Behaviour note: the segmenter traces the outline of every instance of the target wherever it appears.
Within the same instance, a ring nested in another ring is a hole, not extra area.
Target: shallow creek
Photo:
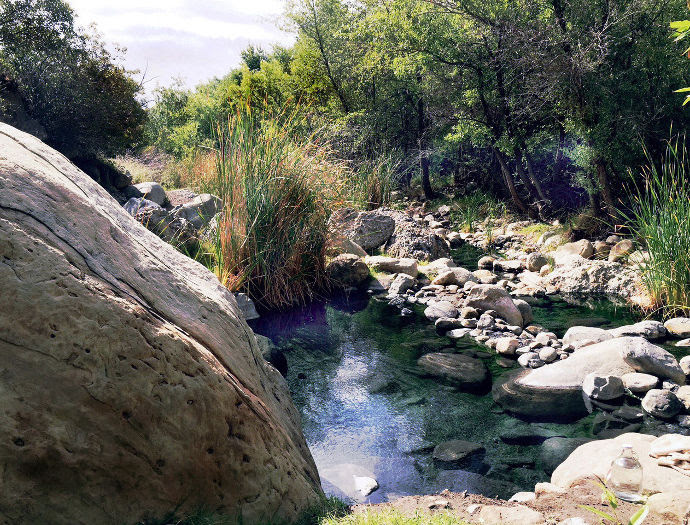
[[[420,374],[416,361],[421,355],[450,348],[484,359],[496,383],[509,370],[499,366],[497,356],[471,341],[453,342],[439,335],[418,309],[413,319],[399,317],[398,310],[380,301],[363,296],[318,303],[286,313],[265,316],[253,324],[254,331],[271,338],[284,353],[288,362],[287,380],[295,403],[302,416],[304,433],[321,475],[325,492],[343,496],[341,479],[372,473],[381,487],[362,501],[378,502],[404,495],[436,492],[445,488],[505,498],[520,490],[533,490],[535,482],[548,481],[557,456],[553,451],[562,441],[547,438],[554,437],[595,439],[597,412],[574,423],[564,424],[523,422],[506,414],[494,403],[490,392],[479,394],[463,393]],[[556,298],[534,300],[535,321],[562,336],[567,328],[576,324],[611,328],[634,322],[638,317],[625,307],[617,308],[607,301],[593,301],[578,305]],[[431,452],[437,443],[458,438],[482,445],[486,451],[452,470],[434,463]],[[639,432],[662,432],[658,422],[644,421]]]

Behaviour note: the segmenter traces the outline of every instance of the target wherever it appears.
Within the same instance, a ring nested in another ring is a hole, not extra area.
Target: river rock
[[[520,372],[495,385],[493,393],[494,399],[507,411],[531,419],[553,420],[574,419],[583,416],[587,411],[582,395],[582,386],[587,375],[593,373],[618,377],[634,371],[623,359],[620,352],[620,339],[612,339],[597,344],[591,345],[576,351],[567,360],[560,360],[537,369]]]
[[[492,270],[494,265],[495,260],[496,259],[490,256],[484,256],[479,259],[478,264],[478,269],[483,269]]]
[[[685,356],[680,360],[679,365],[683,371],[686,375],[686,376],[690,375],[690,355],[686,356]]]
[[[538,354],[539,358],[546,363],[550,363],[558,359],[558,349],[551,347],[547,347],[539,350]]]
[[[415,278],[418,276],[418,264],[415,259],[405,258],[398,258],[383,256],[368,256],[364,259],[366,264],[375,271],[393,273],[403,273]]]
[[[638,275],[635,271],[620,264],[606,261],[588,260],[578,257],[571,257],[558,262],[552,271],[542,279],[542,286],[547,289],[551,289],[555,292],[581,294],[600,294],[624,297],[636,302],[642,302],[645,298],[639,283]]]
[[[605,401],[621,398],[624,394],[624,390],[623,383],[620,377],[609,375],[600,375],[596,373],[590,373],[585,378],[582,387],[584,394],[593,399]]]
[[[471,390],[481,388],[487,383],[489,378],[488,371],[485,364],[481,360],[462,354],[430,353],[424,355],[418,359],[418,364],[421,369],[431,376],[440,378],[452,385],[462,389]]]
[[[643,337],[649,340],[655,340],[665,338],[667,331],[662,322],[650,320],[646,320],[630,325],[623,326],[618,328],[612,329],[608,331],[613,337],[617,337],[632,336]]]
[[[495,310],[501,318],[511,325],[523,326],[523,320],[519,310],[510,297],[505,289],[497,285],[485,285],[481,284],[475,286],[471,289],[465,302],[465,306],[472,307],[483,311],[490,310]]]
[[[651,389],[645,396],[642,401],[642,408],[651,415],[659,418],[668,419],[672,418],[678,414],[682,409],[682,405],[675,394],[669,390]]]
[[[457,264],[450,258],[444,257],[435,260],[431,262],[423,267],[424,273],[433,275],[437,275],[451,268],[456,268]]]
[[[414,287],[416,283],[416,280],[410,276],[406,274],[397,274],[390,286],[388,291],[390,296],[403,294]]]
[[[484,451],[484,447],[478,444],[462,440],[452,440],[438,444],[434,449],[432,455],[434,460],[448,467],[456,467],[472,455]]]
[[[436,329],[440,332],[444,332],[450,330],[462,328],[462,320],[457,318],[449,318],[444,317],[438,318],[435,322]]]
[[[622,337],[617,339],[620,345],[621,356],[634,369],[639,372],[651,374],[661,378],[667,378],[680,385],[685,384],[685,374],[674,356],[664,349],[653,344],[640,337]]]
[[[457,318],[459,314],[458,310],[452,303],[445,301],[438,301],[431,304],[425,309],[424,314],[429,320],[434,321],[443,318]]]
[[[675,393],[676,396],[683,406],[685,412],[690,412],[690,386],[684,385],[679,388]]]
[[[252,299],[245,293],[240,292],[234,294],[238,307],[244,319],[247,321],[258,319],[260,316]]]
[[[378,210],[370,211],[358,211],[348,208],[335,211],[329,222],[330,227],[333,232],[337,234],[344,235],[368,252],[384,245],[390,238],[394,232],[395,228],[395,223],[394,219]]]
[[[558,263],[570,257],[577,256],[588,259],[594,255],[594,248],[591,242],[585,239],[581,240],[576,242],[567,243],[559,247],[554,254],[554,258]]]
[[[649,509],[650,517],[662,517],[664,523],[683,523],[687,518],[690,513],[690,490],[674,490],[661,493],[654,494],[647,499],[647,505]]]
[[[494,273],[489,270],[480,269],[472,272],[477,281],[482,284],[496,284],[498,281],[498,277]]]
[[[148,208],[160,209],[162,207],[154,202],[150,200],[146,199],[142,197],[133,197],[128,200],[123,206],[123,207],[130,215],[135,216],[139,212]]]
[[[440,273],[431,283],[435,285],[445,285],[443,286],[452,285],[463,286],[467,281],[476,282],[477,278],[469,271],[463,268],[458,267],[454,267]]]
[[[636,373],[629,373],[622,376],[623,386],[635,394],[644,394],[658,385],[658,379],[656,376],[649,374],[634,372]]]
[[[520,341],[515,338],[511,338],[499,338],[496,342],[496,350],[498,354],[503,355],[508,355],[510,356],[515,355],[517,349],[520,345]]]
[[[256,339],[242,317],[233,296],[212,273],[139,225],[104,189],[57,152],[30,135],[0,123],[0,279],[4,300],[0,308],[2,383],[0,442],[3,478],[0,494],[0,521],[18,524],[119,524],[161,519],[173,510],[186,513],[204,506],[249,523],[261,523],[279,516],[291,521],[321,498],[319,476],[302,433],[300,420],[283,377],[263,359]]]
[[[369,268],[357,255],[346,253],[337,256],[329,262],[326,268],[327,275],[335,285],[340,288],[355,288],[364,284],[369,278]],[[391,286],[392,288],[398,278],[405,277],[414,283],[414,278],[401,274],[396,277]],[[400,281],[397,286],[404,286]]]
[[[167,197],[165,191],[159,183],[153,182],[142,182],[133,186],[142,194],[144,198],[160,206],[166,205]]]
[[[607,243],[603,241],[597,241],[593,243],[595,253],[594,254],[595,258],[600,259],[604,259],[609,257],[611,246]]]
[[[667,467],[659,466],[656,459],[649,456],[650,444],[655,440],[656,436],[634,433],[627,433],[612,439],[598,440],[587,443],[579,447],[562,463],[557,467],[552,476],[551,482],[563,489],[567,489],[576,482],[586,479],[605,479],[611,464],[621,453],[623,444],[631,444],[643,468],[643,491],[653,493],[690,489],[690,477]]]
[[[223,205],[223,201],[217,196],[206,193],[194,196],[190,201],[171,209],[170,214],[174,217],[179,217],[184,219],[191,223],[197,229],[201,229],[206,226],[217,213],[221,212]]]
[[[385,251],[394,257],[411,258],[422,261],[429,261],[450,256],[448,242],[437,233],[428,228],[420,226],[409,216],[401,211],[382,209],[378,211],[384,213],[395,220],[395,230],[385,246]]]
[[[198,245],[198,230],[190,223],[186,219],[174,216],[162,207],[157,206],[155,207],[148,207],[141,209],[134,214],[134,219],[162,239],[186,252],[192,252]]]
[[[513,302],[518,309],[522,317],[524,326],[528,325],[534,321],[533,311],[531,305],[522,299],[513,299]]]
[[[686,338],[690,337],[690,318],[674,318],[666,321],[664,325],[668,332],[672,335],[679,338]]]
[[[630,255],[634,250],[634,243],[629,239],[624,239],[614,245],[611,249],[608,258],[609,261],[613,262],[617,262],[624,259]]]
[[[576,348],[578,348],[584,344],[593,344],[608,340],[614,337],[609,331],[600,328],[581,326],[573,326],[566,331],[563,338],[563,345],[571,345]]]
[[[537,252],[533,252],[528,255],[526,261],[526,270],[533,272],[539,272],[543,266],[548,265],[548,260],[541,253]]]

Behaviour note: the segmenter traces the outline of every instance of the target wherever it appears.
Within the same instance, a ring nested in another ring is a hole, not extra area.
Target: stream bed
[[[589,439],[594,439],[604,424],[595,413],[574,423],[531,423],[512,418],[494,403],[490,392],[475,394],[462,392],[422,375],[415,362],[423,353],[445,351],[463,352],[485,360],[495,384],[509,369],[499,367],[499,357],[472,341],[453,342],[439,335],[418,310],[412,319],[400,317],[398,310],[377,299],[366,296],[337,299],[284,313],[266,315],[252,325],[256,332],[271,338],[288,361],[287,379],[295,405],[301,413],[304,433],[327,493],[375,503],[406,495],[432,493],[447,489],[507,498],[520,490],[533,490],[535,483],[549,480],[550,473],[571,449]],[[617,308],[609,301],[592,301],[579,305],[556,298],[534,300],[535,321],[562,335],[569,326],[584,325],[612,328],[639,320],[628,308]],[[431,455],[435,444],[457,438],[484,446],[485,452],[472,457],[471,461],[456,467],[436,464]],[[380,488],[367,497],[355,497],[345,485],[352,475],[375,477]],[[646,421],[638,431],[653,433],[664,430]]]

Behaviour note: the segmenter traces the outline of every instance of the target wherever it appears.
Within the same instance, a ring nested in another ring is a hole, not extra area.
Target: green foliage
[[[690,33],[690,20],[683,20],[679,21],[671,21],[670,26],[673,31],[674,42],[678,42],[685,39]],[[690,88],[687,87],[676,90],[677,93],[685,93],[690,92]],[[687,95],[683,103],[684,106],[690,101],[690,95]],[[686,55],[690,54],[690,46],[684,52],[685,56]]]
[[[477,222],[487,219],[489,220],[502,217],[506,212],[505,203],[502,202],[483,192],[475,192],[475,193],[455,199],[451,208],[451,219],[453,223],[457,225],[464,231],[469,232],[473,230],[473,225]]]
[[[322,525],[469,525],[466,521],[461,519],[449,513],[435,514],[426,514],[418,513],[413,516],[406,516],[394,510],[384,510],[380,511],[371,511],[360,513],[350,514],[341,518],[331,518],[321,521]]]
[[[0,71],[16,82],[16,89],[30,118],[37,120],[47,133],[47,142],[70,158],[90,158],[102,155],[111,156],[140,143],[146,114],[136,98],[141,88],[118,63],[118,58],[106,50],[98,36],[75,28],[73,12],[64,0],[0,0]]]
[[[649,260],[642,265],[643,280],[655,304],[660,307],[664,304],[669,314],[676,312],[690,312],[690,161],[683,141],[679,139],[669,143],[663,160],[659,164],[650,158],[648,167],[642,171],[642,182],[631,187],[631,209],[620,211],[630,224],[636,236],[649,252]]]

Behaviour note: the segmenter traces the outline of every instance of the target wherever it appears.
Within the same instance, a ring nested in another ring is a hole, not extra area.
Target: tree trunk
[[[429,164],[429,160],[427,155],[425,151],[420,151],[420,164],[421,172],[422,186],[426,199],[430,200],[435,198],[435,193],[432,188],[430,183]]]
[[[546,203],[550,202],[544,191],[541,184],[536,175],[532,159],[529,153],[524,149],[524,155],[527,167],[527,171],[530,179],[535,188],[540,200]]]
[[[428,153],[427,153],[425,137],[426,133],[426,122],[423,99],[420,95],[417,105],[418,129],[418,138],[422,186],[426,199],[429,200],[434,199],[436,195],[431,186],[430,179]]]
[[[612,196],[606,168],[604,161],[600,158],[598,158],[594,161],[596,169],[598,185],[605,203],[608,209],[608,212],[612,217],[616,215],[616,206]]]
[[[526,214],[529,214],[529,210],[520,197],[516,189],[512,175],[507,165],[506,160],[501,152],[494,146],[493,152],[500,166],[503,177],[512,198],[513,202],[519,210]]]

